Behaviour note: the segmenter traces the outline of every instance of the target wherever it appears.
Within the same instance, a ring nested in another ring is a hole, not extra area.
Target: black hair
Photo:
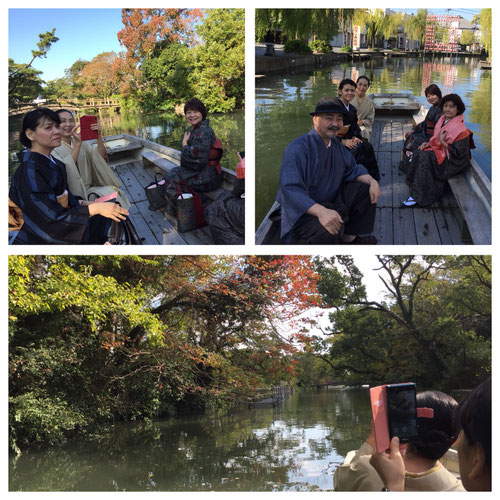
[[[420,456],[431,459],[437,460],[443,456],[456,439],[458,435],[458,426],[455,422],[454,416],[458,403],[454,398],[440,391],[432,390],[417,394],[417,406],[423,408],[432,408],[434,414],[433,418],[418,417],[417,421],[419,438],[418,442],[412,443],[413,447]]]
[[[456,419],[457,425],[461,428],[470,444],[478,444],[483,450],[487,467],[491,470],[491,419],[492,415],[491,404],[491,377],[490,377],[474,389],[460,404],[456,412]]]
[[[61,108],[60,110],[59,108],[56,112],[58,115],[64,112],[66,112],[73,116],[74,116],[72,112],[71,111],[67,109]]]
[[[201,100],[197,98],[192,98],[185,103],[184,108],[184,114],[186,114],[188,110],[194,110],[198,111],[202,114],[203,120],[205,120],[207,116],[207,110],[205,106]]]
[[[445,103],[449,101],[453,103],[457,106],[457,115],[459,115],[463,114],[466,108],[465,105],[462,100],[458,94],[449,94],[442,98],[442,99],[439,105],[440,109],[442,110],[444,106]]]
[[[442,95],[441,91],[437,85],[435,84],[430,84],[425,90],[424,92],[427,97],[429,94],[438,96],[440,100],[442,99]]]
[[[352,79],[344,78],[340,83],[338,88],[339,92],[345,85],[349,84],[356,88],[356,84]]]
[[[20,141],[25,147],[30,148],[31,146],[31,140],[27,136],[25,131],[29,129],[33,131],[38,127],[43,118],[45,118],[57,124],[60,124],[60,119],[58,114],[51,109],[41,107],[43,108],[37,108],[29,112],[24,116],[22,126],[22,130],[20,134]]]
[[[368,83],[368,86],[372,85],[371,84],[371,82],[369,78],[365,75],[362,75],[358,77],[356,81],[356,85],[361,79],[365,79]]]

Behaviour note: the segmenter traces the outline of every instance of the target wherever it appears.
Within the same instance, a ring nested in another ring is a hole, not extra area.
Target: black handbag
[[[176,189],[178,194],[177,203],[177,228],[178,232],[186,232],[201,227],[206,226],[207,222],[204,215],[203,205],[199,194],[194,191],[185,183],[181,181],[182,182],[177,183]]]
[[[149,209],[153,211],[162,208],[167,204],[167,200],[165,198],[165,191],[167,184],[167,179],[157,172],[155,175],[155,181],[149,184],[145,189],[145,193],[148,200],[150,204]]]
[[[107,238],[108,243],[114,245],[142,245],[142,241],[138,236],[135,228],[129,218],[119,221],[112,220],[108,233]]]

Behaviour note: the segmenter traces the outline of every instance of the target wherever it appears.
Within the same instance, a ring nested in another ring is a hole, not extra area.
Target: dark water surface
[[[394,57],[338,64],[333,67],[306,73],[267,76],[256,80],[256,221],[257,227],[275,200],[282,154],[287,144],[297,137],[308,132],[313,123],[309,112],[313,111],[320,97],[337,94],[338,83],[344,78],[356,80],[358,76],[365,74],[373,81],[368,93],[395,92],[411,92],[422,103],[427,103],[423,91],[431,83],[437,84],[444,94],[459,93],[467,108],[464,117],[468,128],[474,133],[476,148],[473,152],[473,157],[491,180],[491,71],[479,69],[479,58],[463,57],[418,58]]]
[[[102,128],[102,134],[106,136],[126,133],[180,150],[184,131],[189,128],[183,116],[172,114],[145,114],[134,112],[128,112],[116,113],[107,111],[99,115]],[[244,125],[244,110],[239,110],[230,113],[209,115],[210,124],[218,138],[222,141],[224,148],[224,154],[221,162],[224,167],[234,170],[237,162],[237,152],[245,150]],[[18,164],[16,153],[22,149],[19,139],[19,132],[21,128],[23,116],[9,117],[9,173],[12,174]]]
[[[42,451],[31,451],[10,459],[9,476],[9,490],[16,491],[308,491],[333,489],[333,472],[350,449],[357,449],[368,435],[370,416],[368,389],[330,390],[323,389],[297,392],[278,407],[241,408],[223,416],[188,417],[153,423],[129,423],[116,425],[109,435],[90,441],[73,441],[64,446]]]

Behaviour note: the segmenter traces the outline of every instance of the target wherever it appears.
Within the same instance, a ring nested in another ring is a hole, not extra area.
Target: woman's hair
[[[370,80],[367,76],[363,75],[362,75],[358,77],[356,81],[356,85],[361,79],[365,79],[367,82],[369,87],[371,84]]]
[[[490,377],[471,392],[460,404],[456,412],[456,418],[457,426],[461,428],[470,444],[478,444],[483,450],[487,467],[491,470],[491,412],[491,379]]]
[[[198,111],[202,114],[203,118],[203,120],[205,120],[207,116],[207,111],[205,106],[202,102],[202,101],[197,98],[192,98],[185,103],[184,110],[184,114],[186,114],[188,110],[194,110]]]
[[[453,103],[457,106],[457,115],[459,115],[463,114],[466,108],[462,100],[458,94],[449,94],[442,98],[442,99],[439,105],[440,109],[442,110],[444,106],[445,103],[449,101]]]
[[[437,85],[435,84],[431,84],[424,90],[425,96],[431,95],[435,95],[438,96],[440,100],[442,99],[442,95],[441,91]]]
[[[454,398],[442,392],[433,390],[417,394],[417,407],[422,408],[431,408],[434,413],[433,418],[419,417],[417,419],[419,439],[418,442],[412,443],[412,447],[416,450],[419,455],[430,459],[437,460],[443,456],[456,439],[458,435],[458,426],[455,422],[454,416],[458,403]]]
[[[339,92],[343,87],[348,84],[354,86],[352,87],[356,87],[356,83],[351,79],[345,78],[340,83],[338,88]]]
[[[60,124],[60,119],[58,114],[51,109],[41,107],[43,108],[38,108],[29,112],[24,116],[22,126],[22,130],[20,134],[20,141],[25,147],[30,148],[31,146],[31,141],[26,134],[26,130],[30,129],[30,130],[34,131],[41,122],[43,118],[45,118],[57,124]]]

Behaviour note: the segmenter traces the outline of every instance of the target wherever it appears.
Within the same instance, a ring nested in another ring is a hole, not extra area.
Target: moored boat
[[[411,93],[376,93],[368,95],[373,101],[376,113],[407,113],[412,114],[420,110],[420,104]]]
[[[447,244],[491,244],[491,182],[475,161],[471,159],[470,166],[462,173],[448,180],[449,187],[442,199],[428,207],[401,208],[401,204],[409,195],[409,189],[405,182],[405,177],[398,169],[405,134],[424,118],[428,109],[419,103],[411,94],[398,94],[403,96],[399,102],[396,94],[391,94],[393,103],[401,102],[401,107],[408,95],[417,103],[406,110],[411,116],[390,112],[391,104],[386,104],[385,113],[377,112],[373,128],[371,141],[377,156],[381,177],[380,183],[381,193],[377,205],[377,214],[373,234],[377,239],[379,244],[430,244],[434,245]],[[277,213],[280,205],[275,201],[256,231],[255,238],[256,245],[280,244],[280,221],[273,222],[272,215]]]
[[[104,141],[108,154],[109,164],[122,182],[123,189],[132,205],[129,211],[131,219],[143,244],[150,244],[201,245],[214,244],[210,231],[207,226],[183,233],[177,231],[177,220],[164,210],[151,211],[145,193],[145,187],[155,180],[155,173],[164,175],[172,169],[180,165],[181,152],[172,148],[138,137],[123,133],[118,135],[105,137]],[[237,174],[229,169],[222,167],[222,183],[218,189],[207,193],[203,193],[204,205],[208,205],[224,192],[232,189]]]

